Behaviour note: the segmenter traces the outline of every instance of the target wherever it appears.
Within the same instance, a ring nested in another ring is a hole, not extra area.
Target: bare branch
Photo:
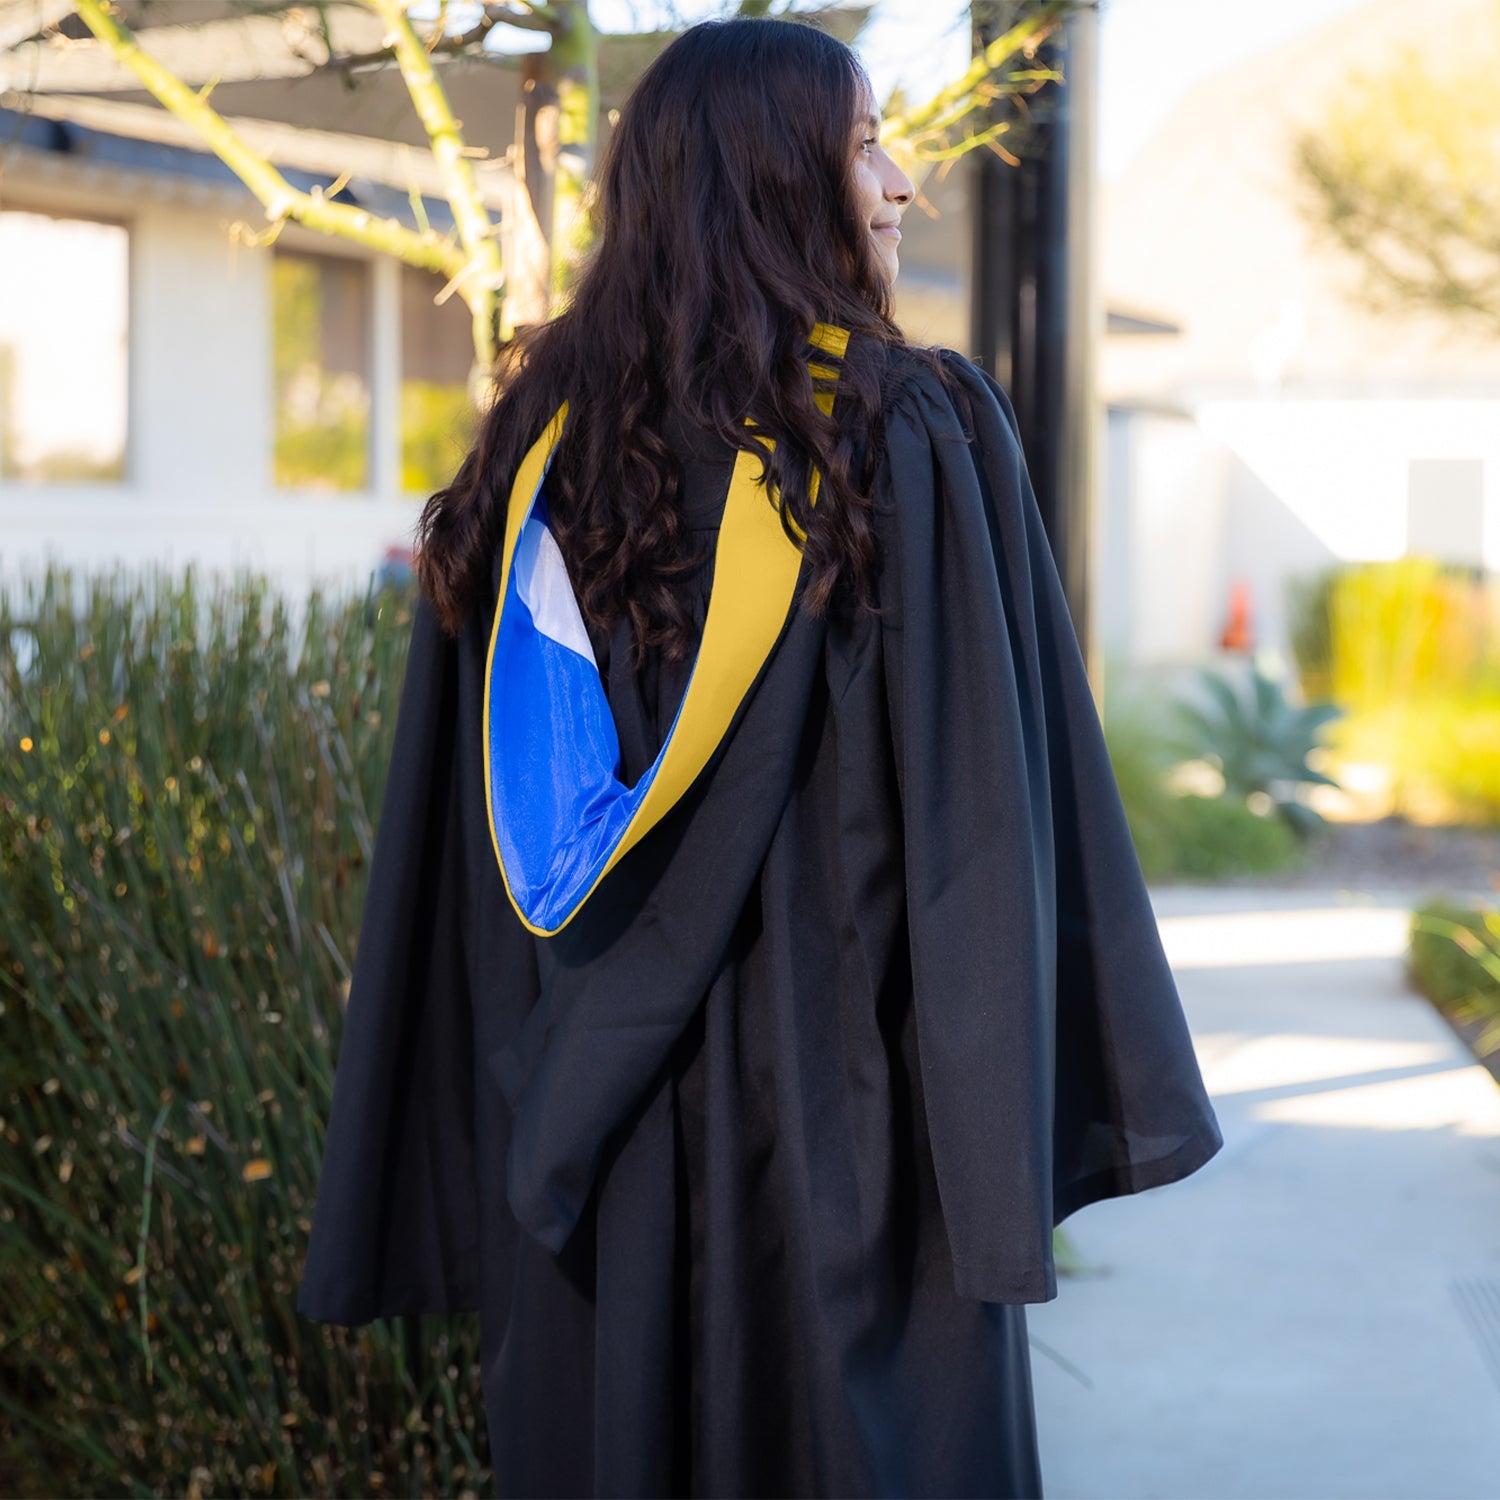
[[[448,241],[434,233],[416,234],[393,220],[379,220],[366,211],[293,188],[269,160],[249,146],[207,102],[207,88],[201,94],[189,88],[141,49],[132,35],[114,18],[112,0],[75,0],[79,14],[92,31],[167,109],[193,126],[216,155],[228,165],[260,201],[274,228],[289,218],[316,230],[346,237],[411,264],[452,276],[465,260]]]
[[[476,348],[485,364],[494,358],[491,309],[503,290],[504,278],[495,229],[484,207],[458,121],[429,58],[407,15],[405,0],[367,0],[387,25],[404,82],[430,142],[432,153],[443,176],[459,235],[468,256],[468,266],[454,275],[468,282],[463,294],[474,315]]]
[[[547,6],[491,5],[486,7],[478,23],[463,33],[446,36],[439,26],[423,45],[430,56],[472,55],[483,52],[483,42],[498,25],[543,33],[556,30],[557,20]],[[294,45],[292,51],[315,71],[361,72],[392,64],[397,61],[397,47],[393,44],[364,52],[338,53],[328,48],[325,56],[316,56]]]
[[[1052,0],[1005,31],[975,57],[966,72],[923,104],[893,115],[882,123],[881,136],[884,141],[911,139],[923,133],[948,128],[976,108],[1003,93],[1019,92],[1018,88],[996,84],[1000,68],[1018,53],[1024,53],[1029,61],[1037,48],[1061,23],[1067,12],[1078,7],[1067,0]],[[1060,77],[1054,70],[1030,69],[1011,77],[1034,85]]]

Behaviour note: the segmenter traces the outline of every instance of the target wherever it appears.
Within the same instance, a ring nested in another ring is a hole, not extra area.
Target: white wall
[[[1105,653],[1137,665],[1163,665],[1202,660],[1216,647],[1226,601],[1223,538],[1225,519],[1225,452],[1189,418],[1155,411],[1114,409],[1110,415],[1104,472],[1103,539],[1099,569],[1100,617]]]
[[[1500,399],[1370,397],[1362,399],[1289,399],[1207,401],[1196,407],[1199,423],[1223,442],[1275,500],[1333,556],[1346,559],[1388,559],[1402,556],[1406,546],[1407,508],[1413,459],[1478,459],[1484,464],[1485,539],[1481,555],[1465,561],[1500,568]]]
[[[1405,555],[1411,510],[1419,536],[1450,538],[1443,561],[1500,569],[1500,399],[1264,399],[1201,401],[1192,416],[1121,407],[1111,410],[1105,474],[1105,518],[1100,607],[1107,649],[1141,665],[1202,661],[1217,652],[1233,578],[1250,581],[1255,644],[1289,654],[1285,600],[1286,581],[1339,562],[1392,559]],[[1478,464],[1482,519],[1479,545],[1469,556],[1460,555],[1474,528],[1420,511],[1448,499],[1434,487],[1430,460],[1459,461],[1467,493]]]

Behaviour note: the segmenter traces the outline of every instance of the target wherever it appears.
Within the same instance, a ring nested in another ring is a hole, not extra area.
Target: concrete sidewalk
[[[1082,1209],[1064,1227],[1090,1273],[1059,1277],[1059,1298],[1027,1309],[1047,1500],[1122,1500],[1126,1497],[1285,1500],[1331,1497],[1493,1500],[1500,1496],[1500,1088],[1401,973],[1411,907],[1427,893],[1158,887],[1151,893],[1226,1142],[1218,1156],[1186,1181]]]

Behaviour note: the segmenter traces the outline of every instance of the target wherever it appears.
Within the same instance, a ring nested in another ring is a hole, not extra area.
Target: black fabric
[[[486,824],[480,715],[492,603],[451,643],[419,605],[334,1092],[300,1311],[351,1325],[400,1312],[479,1310],[492,1456],[500,1495],[1040,1495],[1024,1305],[1056,1295],[1051,1228],[1084,1204],[1184,1178],[1222,1145],[1135,857],[1076,641],[1003,390],[957,355],[944,356],[961,400],[917,360],[898,354],[878,475],[881,613],[795,611],[723,746],[685,800],[608,876],[568,928],[549,940],[527,934],[505,899]],[[595,641],[631,782],[655,755],[691,667],[652,655],[634,676],[621,633]],[[711,544],[729,465],[697,450],[683,472],[685,514]],[[683,589],[700,625],[713,573],[708,556]]]

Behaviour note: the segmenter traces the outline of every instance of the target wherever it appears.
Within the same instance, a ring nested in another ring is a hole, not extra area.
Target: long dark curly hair
[[[768,469],[790,536],[805,535],[804,608],[822,611],[838,588],[868,606],[876,557],[869,488],[888,349],[904,342],[864,223],[855,211],[851,182],[859,126],[872,98],[863,66],[847,46],[808,23],[736,18],[696,25],[672,42],[647,69],[622,109],[601,166],[593,208],[595,239],[565,311],[510,343],[495,369],[497,396],[482,418],[478,438],[449,487],[430,496],[417,527],[416,574],[447,632],[455,634],[489,585],[511,483],[523,457],[564,399],[569,413],[549,474],[548,512],[586,620],[605,629],[628,614],[636,657],[652,644],[678,659],[692,649],[688,618],[672,580],[695,561],[678,514],[679,467],[662,436],[664,417],[673,408],[735,447],[765,453],[764,437],[774,441]],[[839,422],[820,412],[807,371],[809,333],[818,321],[851,331],[841,373]],[[808,498],[813,469],[821,474],[816,506]]]

